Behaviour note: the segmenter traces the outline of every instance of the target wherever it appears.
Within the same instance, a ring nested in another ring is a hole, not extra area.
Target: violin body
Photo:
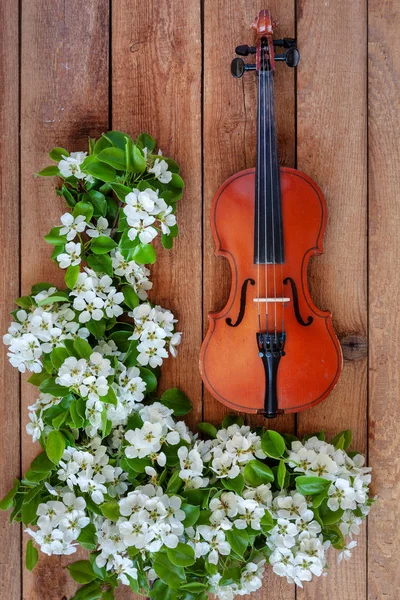
[[[323,253],[322,243],[326,222],[326,205],[321,190],[308,176],[294,169],[280,167],[281,203],[285,254],[283,264],[254,264],[253,251],[255,199],[255,169],[249,169],[234,175],[221,186],[214,197],[211,210],[211,224],[217,255],[228,259],[232,273],[231,289],[226,306],[219,312],[209,314],[209,328],[201,349],[200,368],[204,383],[213,396],[230,408],[251,413],[265,413],[268,379],[264,362],[257,356],[256,330],[270,330],[273,336],[273,327],[268,327],[264,307],[260,318],[259,299],[267,289],[282,301],[273,303],[268,307],[275,312],[272,326],[284,319],[285,338],[284,353],[274,374],[277,400],[278,413],[298,412],[322,401],[333,389],[341,372],[342,358],[341,348],[332,326],[331,314],[316,307],[311,298],[307,281],[307,269],[310,257]]]

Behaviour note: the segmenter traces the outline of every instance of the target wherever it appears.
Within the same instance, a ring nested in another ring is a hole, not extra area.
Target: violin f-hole
[[[254,286],[255,284],[255,280],[251,278],[246,278],[243,283],[241,290],[239,314],[235,323],[232,323],[232,318],[226,318],[226,322],[228,326],[233,327],[237,327],[242,321],[244,317],[246,305],[246,301],[247,287],[249,283]]]
[[[315,319],[310,315],[307,317],[307,321],[304,321],[301,315],[299,305],[298,295],[296,283],[292,277],[286,277],[282,283],[286,284],[290,283],[291,285],[293,300],[293,306],[295,314],[296,319],[300,325],[305,327],[311,325]]]

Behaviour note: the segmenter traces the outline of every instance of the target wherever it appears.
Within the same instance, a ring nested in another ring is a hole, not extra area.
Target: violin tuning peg
[[[236,47],[235,52],[237,54],[240,56],[246,56],[250,54],[255,54],[256,52],[256,47],[245,45],[241,45]]]
[[[232,60],[231,65],[231,74],[236,78],[240,78],[243,76],[244,72],[253,70],[257,69],[255,64],[245,64],[243,60],[240,58],[236,58]]]
[[[275,46],[289,48],[296,47],[296,39],[294,38],[285,38],[281,39],[273,40],[274,47]]]
[[[284,53],[275,55],[275,60],[278,61],[285,61],[287,65],[288,66],[292,68],[297,66],[299,62],[300,58],[300,54],[297,48],[293,47],[291,47]]]

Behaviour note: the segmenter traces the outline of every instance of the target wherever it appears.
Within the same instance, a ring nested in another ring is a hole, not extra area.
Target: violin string
[[[262,82],[263,100],[264,98],[263,107],[264,112],[263,117],[263,150],[264,154],[263,187],[264,222],[264,235],[265,239],[264,254],[263,258],[265,261],[264,273],[265,277],[265,299],[266,321],[266,333],[268,333],[269,325],[269,314],[268,291],[268,222],[267,218],[268,210],[267,212],[266,181],[267,166],[266,161],[267,160],[266,153],[266,125],[267,113],[266,115],[267,108],[266,95],[267,91],[266,86],[266,69],[265,46],[262,50]]]
[[[261,77],[259,72],[258,74],[257,107],[257,121],[258,119],[257,128],[257,226],[257,254],[258,258],[257,265],[257,299],[259,333],[261,333],[261,309],[259,300],[260,298],[260,177],[261,164],[260,149],[261,131],[260,122],[261,116],[260,112],[261,100]]]
[[[273,107],[273,84],[272,80],[273,72],[271,68],[271,62],[267,80],[268,84],[268,97],[269,137],[269,147],[270,177],[271,207],[272,211],[271,216],[272,222],[271,226],[272,232],[272,247],[274,294],[274,326],[275,340],[277,340],[277,310],[276,277],[276,262],[275,239],[275,218],[274,201],[273,166],[272,137],[273,117],[272,113]]]

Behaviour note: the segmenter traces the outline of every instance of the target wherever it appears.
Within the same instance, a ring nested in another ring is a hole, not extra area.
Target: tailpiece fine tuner
[[[310,256],[323,253],[322,243],[326,222],[326,203],[321,191],[311,178],[297,170],[279,165],[274,92],[274,75],[276,62],[281,61],[294,68],[301,58],[294,38],[273,39],[274,26],[270,11],[262,10],[254,23],[256,45],[238,45],[231,66],[231,74],[238,79],[247,71],[255,71],[257,78],[257,99],[255,109],[257,116],[256,166],[233,175],[221,185],[212,202],[211,225],[217,256],[228,258],[232,275],[231,288],[227,304],[221,311],[209,314],[209,328],[201,348],[200,369],[205,386],[214,397],[229,407],[244,412],[261,414],[269,418],[282,413],[295,413],[317,404],[329,395],[336,383],[342,368],[341,348],[333,328],[330,313],[319,309],[313,302],[308,288],[307,269]],[[245,62],[242,57],[254,57],[254,62]],[[275,55],[275,48],[284,50]]]

